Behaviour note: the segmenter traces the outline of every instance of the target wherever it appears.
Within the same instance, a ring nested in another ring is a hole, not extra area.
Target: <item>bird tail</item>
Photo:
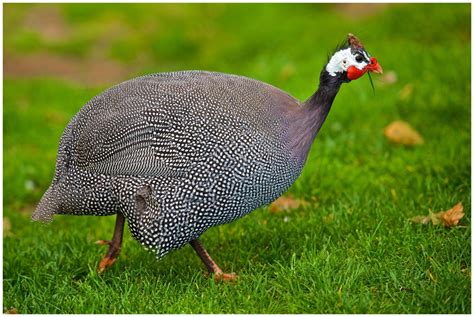
[[[50,186],[43,196],[36,208],[31,217],[33,221],[46,222],[51,222],[53,219],[53,215],[59,210],[59,206],[57,198],[56,191]]]

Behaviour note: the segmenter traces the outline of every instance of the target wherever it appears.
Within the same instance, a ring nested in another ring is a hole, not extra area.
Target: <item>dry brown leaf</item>
[[[9,219],[4,217],[3,220],[3,237],[10,236],[12,236],[13,235],[11,231],[11,223]]]
[[[332,213],[328,215],[323,217],[323,221],[324,223],[328,223],[334,220],[335,217],[333,213]]]
[[[17,314],[19,313],[17,309],[18,308],[12,307],[9,308],[9,309],[5,311],[5,314]]]
[[[431,213],[425,216],[416,216],[410,219],[414,223],[418,223],[426,225],[430,222],[434,225],[443,225],[446,227],[453,227],[458,225],[461,218],[464,216],[462,203],[460,202],[450,209],[446,211],[442,211],[437,213]]]
[[[446,227],[450,227],[457,226],[461,218],[463,218],[464,214],[463,210],[463,206],[461,202],[457,204],[452,208],[446,211],[441,214],[443,222]]]
[[[436,278],[434,276],[431,271],[431,269],[428,269],[427,272],[427,274],[430,280],[431,280],[435,283],[437,282]]]
[[[337,8],[337,12],[344,15],[347,18],[354,20],[364,19],[364,18],[375,15],[386,7],[389,4],[383,3],[336,3],[333,5]]]
[[[421,215],[413,217],[410,219],[413,223],[417,223],[421,224],[426,225],[430,222],[431,218],[430,215],[426,216],[422,216]]]
[[[397,82],[398,78],[396,73],[393,71],[387,71],[381,76],[379,80],[381,84],[386,85],[391,85]]]
[[[409,99],[411,96],[413,92],[413,85],[411,84],[407,84],[400,90],[399,94],[399,98],[404,101]]]
[[[279,77],[283,80],[288,80],[295,72],[295,68],[293,64],[289,63],[282,67],[282,69],[280,70]]]
[[[309,203],[304,200],[300,199],[296,199],[291,196],[282,196],[277,199],[270,205],[269,210],[272,213],[276,213],[289,210],[298,208],[301,206],[307,206]]]
[[[437,213],[430,213],[429,217],[433,225],[441,225],[443,222],[442,217],[442,213],[444,212],[439,212]]]
[[[471,273],[470,269],[466,268],[462,268],[464,269],[461,269],[461,272],[466,275],[470,278],[471,278]]]
[[[400,144],[410,146],[422,144],[424,143],[424,141],[420,134],[407,123],[403,121],[395,121],[390,124],[384,129],[384,134],[387,139],[396,144]]]

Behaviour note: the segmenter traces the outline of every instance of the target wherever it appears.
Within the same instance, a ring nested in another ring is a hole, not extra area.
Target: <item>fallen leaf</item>
[[[283,80],[288,80],[295,72],[295,68],[293,64],[289,63],[282,67],[282,69],[280,70],[279,77]]]
[[[429,270],[428,268],[427,273],[427,274],[430,280],[432,280],[435,284],[437,281],[433,275],[430,268]]]
[[[363,19],[367,17],[376,15],[376,14],[385,9],[388,4],[384,3],[335,3],[334,5],[338,13],[343,14],[347,18],[354,20],[358,20]]]
[[[399,98],[404,101],[409,99],[411,97],[413,90],[413,85],[411,84],[407,84],[400,90],[399,94]]]
[[[432,213],[428,216],[430,216],[430,221],[431,221],[433,225],[441,225],[443,223],[442,216],[441,214],[444,212],[439,212],[437,213]]]
[[[471,273],[470,269],[466,268],[463,268],[462,270],[461,268],[461,272],[466,275],[470,277],[468,278],[471,278]]]
[[[443,222],[446,227],[450,227],[457,226],[460,220],[464,215],[463,210],[463,206],[461,202],[457,204],[452,208],[442,213],[441,214]]]
[[[387,139],[396,144],[400,144],[408,146],[419,145],[424,143],[424,141],[420,134],[407,123],[403,121],[395,121],[390,124],[384,129],[384,134]]]
[[[5,314],[18,314],[18,312],[17,308],[13,307],[10,307],[6,312],[5,310]]]
[[[3,220],[3,237],[11,236],[13,235],[11,231],[11,223],[9,219],[4,217]]]
[[[304,200],[300,199],[296,199],[294,198],[290,195],[291,196],[282,196],[277,199],[270,205],[269,210],[272,213],[276,213],[289,210],[298,208],[301,206],[307,206],[309,203]]]
[[[414,223],[419,223],[425,225],[429,224],[430,220],[431,222],[431,217],[430,215],[426,216],[422,216],[420,215],[418,216],[412,217],[410,220]]]
[[[30,179],[29,179],[25,181],[24,186],[25,190],[29,191],[33,191],[35,188],[36,187],[34,181]]]
[[[323,217],[323,221],[324,223],[328,223],[334,220],[334,218],[335,218],[333,213],[332,213],[327,216]]]
[[[416,216],[410,219],[413,223],[417,223],[426,225],[431,222],[434,225],[443,225],[446,227],[453,227],[458,225],[460,220],[464,215],[463,210],[463,206],[461,202],[455,205],[455,206],[448,210],[435,213],[430,213],[429,215],[423,216],[422,215]]]
[[[393,200],[397,200],[398,198],[397,194],[396,189],[392,188],[391,191],[391,193]]]
[[[379,80],[381,84],[386,85],[391,85],[397,82],[398,80],[397,74],[393,71],[387,71],[381,76]]]

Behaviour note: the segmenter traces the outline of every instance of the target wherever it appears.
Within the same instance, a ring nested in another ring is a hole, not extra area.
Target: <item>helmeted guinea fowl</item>
[[[88,215],[118,215],[112,241],[101,241],[110,245],[108,252],[99,265],[99,272],[113,264],[120,250],[125,219],[134,238],[161,256],[190,242],[209,270],[217,278],[232,279],[233,275],[224,274],[197,239],[210,227],[230,222],[243,216],[260,206],[270,203],[290,187],[302,170],[312,143],[327,115],[342,83],[357,79],[367,72],[382,72],[375,58],[370,57],[356,37],[349,33],[347,45],[337,49],[321,73],[319,89],[305,102],[301,102],[275,87],[246,77],[203,71],[186,71],[148,75],[118,84],[90,100],[70,121],[61,138],[53,181],[32,216],[32,220],[51,221],[54,214]]]

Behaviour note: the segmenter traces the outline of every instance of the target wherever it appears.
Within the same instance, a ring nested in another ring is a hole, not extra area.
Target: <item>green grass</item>
[[[331,50],[350,32],[357,34],[386,71],[395,71],[399,80],[386,86],[375,78],[376,90],[374,96],[367,78],[343,86],[330,114],[313,147],[302,175],[288,192],[311,202],[307,207],[275,214],[264,207],[231,224],[211,229],[203,235],[202,241],[223,269],[239,273],[238,284],[217,284],[203,275],[204,268],[189,245],[158,261],[126,233],[122,254],[111,270],[100,277],[95,268],[106,250],[94,244],[96,240],[112,237],[114,217],[58,217],[48,226],[30,222],[30,215],[52,178],[58,142],[65,125],[84,103],[109,85],[97,87],[53,78],[9,77],[4,78],[3,139],[3,208],[4,228],[3,251],[3,310],[15,308],[21,313],[471,313],[471,203],[470,4],[391,5],[358,19],[334,5],[223,5],[219,4],[193,5],[61,4],[57,5],[69,32],[66,38],[47,39],[24,21],[42,5],[6,4],[4,8],[4,49],[7,54],[31,54],[37,52],[87,59],[98,53],[133,69],[133,75],[181,69],[208,69],[240,74],[268,82],[301,99],[307,98],[317,86],[318,74]],[[466,206],[462,226],[451,229],[411,224],[408,219],[414,216],[448,209],[460,201]],[[426,144],[411,148],[390,144],[383,136],[383,128],[396,119],[408,121],[424,138]],[[398,94],[408,84],[413,86],[413,93],[406,99]]]

